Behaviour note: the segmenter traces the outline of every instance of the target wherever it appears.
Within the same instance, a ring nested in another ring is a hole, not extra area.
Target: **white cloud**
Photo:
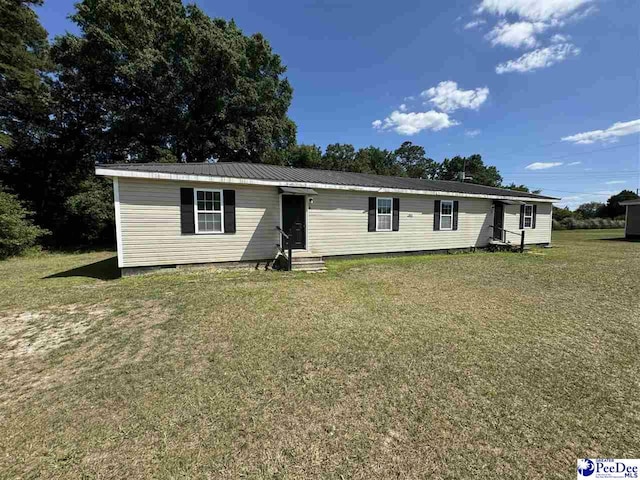
[[[561,162],[535,162],[526,166],[525,169],[530,170],[539,170],[552,168],[557,167],[563,165],[563,163]]]
[[[610,185],[623,184],[628,183],[624,180],[612,180],[614,181],[609,181],[605,182],[606,185]]]
[[[407,107],[406,104],[402,104],[399,106],[399,110],[403,112],[407,111]]]
[[[473,129],[475,130],[467,130],[465,131],[465,135],[469,137],[473,137],[477,136],[482,132],[478,129]]]
[[[486,12],[501,16],[505,16],[509,14],[514,14],[525,19],[536,21],[545,21],[553,19],[560,19],[576,13],[583,7],[590,3],[592,0],[482,0],[476,12],[479,13]]]
[[[575,22],[581,20],[586,17],[599,11],[598,7],[594,5],[592,5],[583,10],[578,11],[567,18],[568,23],[569,22]]]
[[[478,27],[484,24],[486,24],[486,20],[482,19],[478,19],[469,22],[462,27],[466,30],[473,29]]]
[[[443,81],[436,86],[422,92],[421,96],[441,110],[449,113],[461,108],[477,110],[486,100],[489,94],[489,90],[487,87],[477,88],[474,90],[459,90],[456,82],[452,81]]]
[[[425,112],[412,112],[404,113],[397,110],[391,113],[384,121],[376,120],[372,123],[374,129],[383,131],[392,130],[399,134],[411,136],[425,130],[437,131],[457,125],[459,123],[452,119],[445,113],[432,110]]]
[[[536,34],[540,33],[547,29],[549,25],[542,22],[528,22],[524,21],[512,23],[501,21],[485,36],[493,46],[500,45],[515,48],[525,47],[526,48],[534,48],[538,43],[536,38]]]
[[[617,122],[604,130],[597,130],[580,133],[562,138],[561,140],[572,142],[578,144],[591,144],[598,141],[605,142],[613,142],[617,141],[619,137],[637,133],[640,133],[640,119],[627,122]]]
[[[555,34],[550,38],[550,42],[553,44],[567,43],[571,38],[571,36],[570,35],[560,34]]]
[[[563,61],[569,57],[579,55],[580,49],[571,44],[566,43],[564,44],[558,44],[543,48],[531,51],[514,60],[510,60],[496,66],[496,73],[500,74],[514,72],[518,72],[522,73],[543,68],[546,68]]]
[[[579,161],[573,161],[575,162],[571,162],[566,165],[568,166],[572,166],[579,165],[583,162]]]

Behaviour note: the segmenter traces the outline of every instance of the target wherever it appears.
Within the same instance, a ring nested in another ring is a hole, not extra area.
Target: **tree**
[[[63,108],[57,120],[80,129],[87,138],[84,155],[103,162],[175,160],[180,161],[206,161],[210,159],[259,162],[269,150],[290,147],[295,137],[295,124],[285,115],[292,99],[292,89],[284,75],[286,69],[262,35],[245,36],[234,22],[210,18],[195,5],[184,6],[180,0],[82,0],[72,18],[80,28],[80,35],[67,34],[56,39],[51,53],[59,67],[56,93]]]
[[[343,144],[335,143],[327,146],[322,160],[323,168],[338,171],[347,171],[356,172],[361,171],[361,166],[357,165],[356,160],[356,151],[353,145],[349,144]]]
[[[19,148],[19,144],[36,135],[34,128],[41,126],[47,119],[48,88],[43,75],[49,67],[47,34],[31,7],[42,4],[42,0],[0,0],[0,91],[0,160],[6,161],[10,147]]]
[[[362,173],[371,173],[381,175],[401,176],[403,172],[401,166],[395,162],[395,158],[393,153],[385,149],[381,149],[373,146],[359,149],[354,162],[362,167]]]
[[[617,194],[612,196],[607,200],[606,209],[604,209],[604,213],[610,218],[614,218],[625,215],[625,207],[620,205],[620,202],[628,200],[634,200],[640,198],[637,194],[632,191],[628,190],[623,190]]]
[[[495,166],[486,166],[483,161],[481,155],[475,154],[468,157],[464,157],[456,156],[450,159],[445,158],[438,169],[438,179],[445,180],[458,181],[462,179],[462,172],[465,172],[466,177],[473,177],[469,182],[477,184],[497,187],[501,185],[502,178]]]
[[[553,206],[553,212],[552,214],[553,220],[561,221],[567,218],[573,218],[574,214],[568,207],[560,208],[562,207],[557,207]]]
[[[34,225],[29,218],[30,212],[26,210],[17,197],[6,192],[0,189],[0,260],[11,256],[21,254],[27,249],[35,245],[39,237],[47,234],[46,231]]]
[[[416,145],[409,141],[405,141],[399,148],[394,151],[396,161],[404,170],[407,176],[414,178],[432,179],[436,177],[438,168],[438,164],[432,159],[426,157],[426,153],[424,147]]]
[[[59,36],[50,50],[54,74],[43,74],[46,64],[47,37],[30,7],[39,1],[0,0],[1,27],[0,80],[3,90],[1,119],[0,178],[34,213],[35,223],[54,232],[48,239],[56,245],[92,242],[110,236],[107,214],[112,203],[88,208],[87,200],[107,202],[108,188],[94,180],[95,163],[156,161],[161,162],[222,160],[261,161],[268,156],[275,156],[295,144],[295,125],[286,115],[293,94],[280,59],[261,35],[245,36],[233,22],[210,18],[195,6],[183,6],[180,0],[82,0],[72,18],[79,25],[80,34]]]
[[[606,205],[602,203],[598,202],[589,202],[582,204],[577,208],[575,212],[578,217],[586,219],[599,217],[607,215],[605,211]]]
[[[528,187],[523,184],[519,185],[518,185],[513,182],[509,185],[505,185],[501,188],[509,189],[510,190],[522,192],[526,192],[528,193],[530,191]]]
[[[501,188],[505,188],[506,189],[515,191],[531,193],[536,194],[540,194],[542,190],[539,189],[535,190],[530,190],[530,188],[523,184],[517,185],[517,184],[513,182],[510,184],[506,185],[502,185]]]
[[[65,210],[67,214],[66,223],[68,230],[78,234],[74,241],[83,245],[106,245],[112,242],[114,238],[114,227],[113,188],[111,182],[103,178],[96,178],[82,182],[80,191],[66,200],[65,205]]]
[[[295,145],[286,150],[283,165],[299,168],[322,168],[322,152],[319,146],[313,145]]]

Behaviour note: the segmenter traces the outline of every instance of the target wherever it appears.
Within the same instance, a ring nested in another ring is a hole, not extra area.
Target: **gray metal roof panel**
[[[217,163],[143,163],[111,164],[99,165],[98,168],[118,170],[206,176],[245,179],[313,183],[333,185],[436,191],[529,198],[533,199],[537,198],[549,200],[555,198],[546,196],[463,182],[419,179],[404,177],[383,176],[371,174],[288,167],[264,164],[246,163],[232,163],[221,162]]]

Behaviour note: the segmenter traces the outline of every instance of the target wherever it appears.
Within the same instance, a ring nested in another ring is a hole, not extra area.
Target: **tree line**
[[[113,236],[113,208],[110,182],[94,177],[96,163],[241,161],[428,178],[457,180],[464,166],[477,184],[500,185],[502,179],[495,167],[485,166],[480,155],[447,159],[439,163],[427,157],[423,147],[406,142],[393,152],[372,146],[356,150],[352,145],[330,144],[323,153],[317,146],[296,144],[296,125],[287,115],[294,91],[284,75],[287,69],[262,34],[244,35],[234,22],[208,16],[195,5],[185,5],[179,0],[81,0],[70,18],[78,28],[78,34],[66,33],[50,41],[32,7],[42,5],[42,0],[0,0],[0,8],[0,138],[0,186],[4,193],[2,206],[11,202],[14,226],[33,220],[37,228],[4,228],[4,232],[22,232],[28,241],[6,240],[15,245],[33,243],[34,236],[55,247],[111,243]]]
[[[567,207],[554,207],[553,212],[553,218],[559,222],[564,222],[568,224],[572,221],[590,220],[599,218],[624,220],[626,210],[625,206],[620,205],[621,202],[640,198],[635,192],[626,189],[609,197],[605,203],[593,201],[584,203],[580,205],[573,211]]]
[[[15,253],[37,241],[52,247],[89,246],[113,242],[113,208],[111,183],[93,175],[97,163],[242,161],[444,180],[459,180],[463,171],[475,183],[529,191],[525,185],[504,185],[497,167],[486,165],[480,155],[454,156],[438,162],[428,157],[424,148],[407,141],[392,151],[372,146],[358,149],[348,144],[330,144],[323,152],[318,146],[296,144],[296,125],[287,115],[294,91],[285,76],[286,67],[262,34],[245,35],[234,22],[210,17],[195,5],[183,5],[182,0],[79,0],[71,17],[79,33],[66,33],[50,41],[33,8],[43,4],[42,0],[0,0],[0,223],[0,251]]]

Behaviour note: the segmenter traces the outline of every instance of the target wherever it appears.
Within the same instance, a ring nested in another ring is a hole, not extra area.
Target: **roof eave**
[[[528,197],[503,195],[483,194],[429,190],[421,190],[381,187],[373,187],[350,185],[292,181],[251,179],[232,177],[226,177],[203,175],[182,174],[133,170],[120,170],[98,166],[95,170],[96,175],[110,177],[133,178],[176,181],[201,182],[230,184],[301,188],[343,190],[384,193],[398,193],[439,196],[515,200],[519,201],[526,200],[551,204],[561,199],[550,197],[540,197],[532,196]]]

